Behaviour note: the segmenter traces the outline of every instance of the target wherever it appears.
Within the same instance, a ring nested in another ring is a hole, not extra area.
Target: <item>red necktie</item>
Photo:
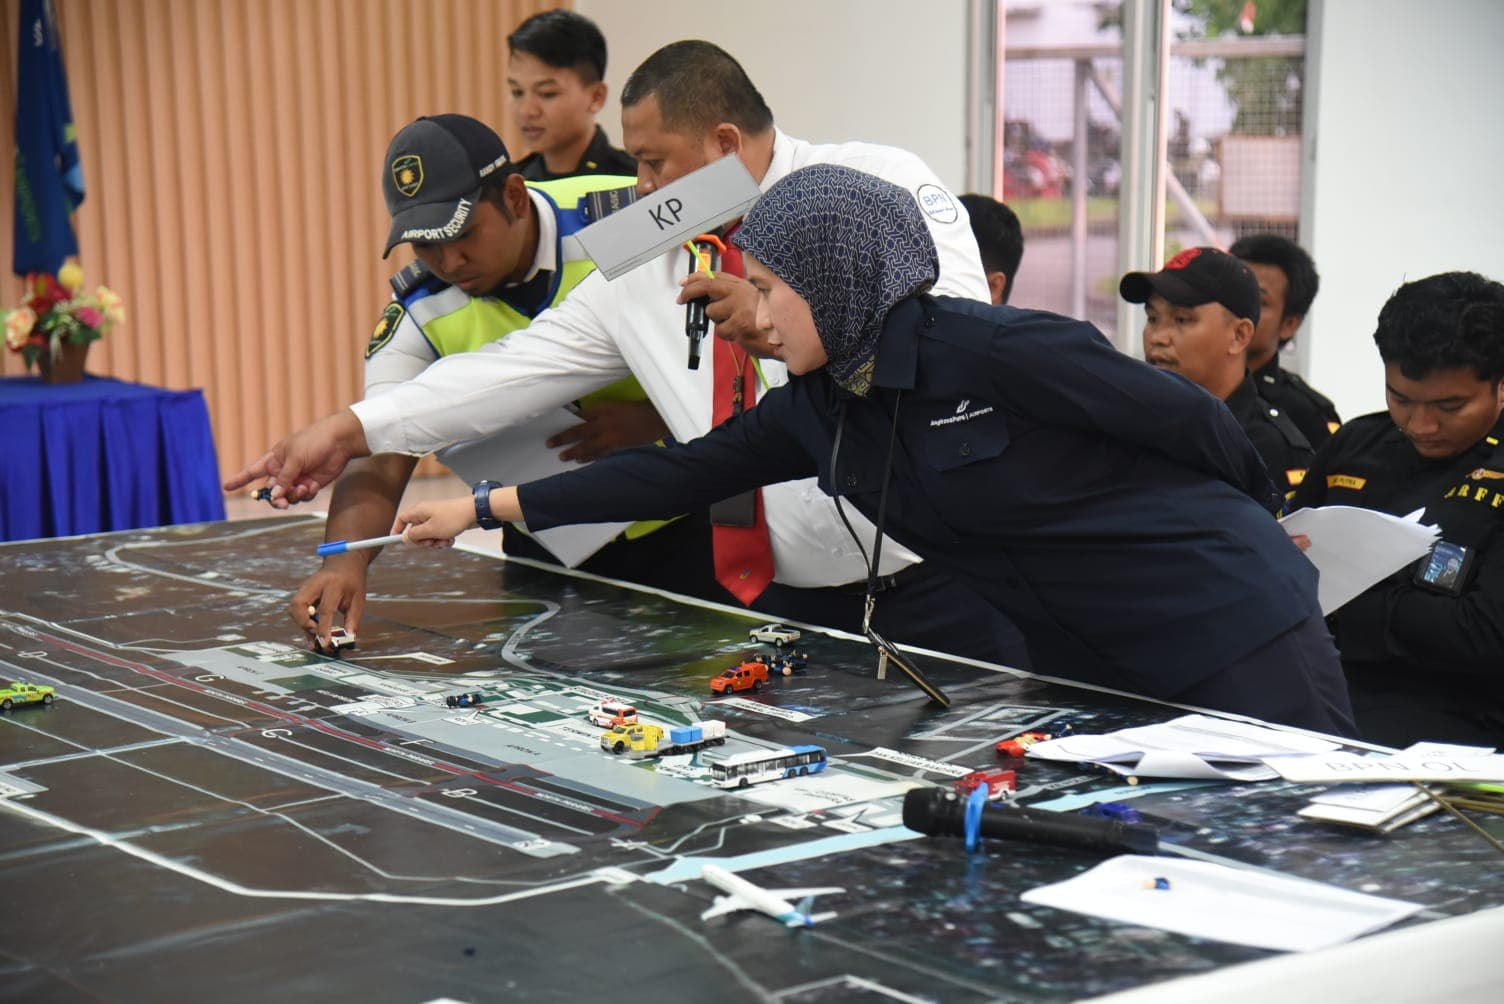
[[[717,581],[745,605],[750,605],[766,588],[773,579],[773,561],[761,491],[753,492],[754,518],[751,527],[712,525],[713,554]],[[755,404],[756,370],[751,357],[731,341],[715,337],[713,350],[714,388],[712,418],[715,426]],[[740,250],[728,243],[721,264],[722,273],[738,277],[745,276]]]

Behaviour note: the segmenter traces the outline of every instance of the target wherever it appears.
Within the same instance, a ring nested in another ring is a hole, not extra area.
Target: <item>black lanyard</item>
[[[886,505],[893,476],[893,464],[902,391],[897,391],[894,398],[892,421],[877,515],[872,553],[870,560],[859,536],[845,514],[838,490],[834,495],[837,512],[861,553],[868,572],[862,627],[862,631],[878,652],[877,678],[884,678],[887,665],[891,660],[933,703],[949,708],[950,699],[924,675],[912,661],[873,629],[871,622],[875,609],[882,543],[886,516]],[[840,404],[837,427],[833,442],[830,467],[832,488],[836,488],[839,455],[846,420],[848,399],[843,398]]]

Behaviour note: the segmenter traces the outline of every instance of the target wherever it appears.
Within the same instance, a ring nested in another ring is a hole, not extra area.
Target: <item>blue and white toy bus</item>
[[[810,745],[796,745],[780,749],[758,750],[736,754],[710,764],[711,782],[715,787],[728,788],[745,787],[752,784],[821,772],[827,766],[827,754],[823,747]]]

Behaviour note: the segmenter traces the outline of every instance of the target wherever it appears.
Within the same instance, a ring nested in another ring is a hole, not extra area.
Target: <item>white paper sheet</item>
[[[1425,795],[1410,784],[1365,785],[1345,785],[1332,788],[1312,798],[1312,804],[1321,804],[1381,813],[1391,813],[1401,809],[1418,797],[1424,799]]]
[[[1279,775],[1265,764],[1265,758],[1326,752],[1340,749],[1338,742],[1194,713],[1155,725],[1126,729],[1104,735],[1071,735],[1034,744],[1027,752],[1027,756],[1069,762],[1096,762],[1121,775],[1136,777],[1167,777],[1252,781],[1274,779]]]
[[[1174,751],[1147,751],[1135,757],[1133,762],[1102,762],[1106,769],[1135,781],[1139,778],[1173,778],[1236,781],[1240,782],[1270,780],[1279,777],[1275,771],[1259,762],[1245,762],[1222,760]]]
[[[1329,947],[1384,927],[1423,909],[1419,904],[1346,891],[1333,886],[1210,863],[1163,857],[1124,855],[1109,860],[1070,880],[1030,890],[1021,896],[1024,902],[1215,940],[1275,950],[1304,951]],[[1154,888],[1157,878],[1169,879],[1169,889]]]
[[[1374,584],[1428,553],[1439,533],[1439,528],[1418,523],[1419,512],[1401,517],[1363,508],[1346,506],[1329,506],[1298,510],[1280,520],[1289,535],[1304,534],[1310,538],[1311,546],[1303,553],[1319,570],[1318,599],[1323,614],[1329,614]]]
[[[437,457],[466,481],[495,480],[505,484],[520,484],[578,468],[579,464],[558,460],[559,449],[545,447],[545,441],[555,434],[580,423],[579,415],[569,408],[561,408],[524,425],[508,429],[489,437],[456,445],[439,452]],[[567,567],[576,567],[620,533],[629,523],[619,522],[558,527],[531,534]]]
[[[1305,818],[1357,827],[1386,834],[1440,810],[1440,806],[1423,794],[1412,789],[1416,797],[1393,812],[1381,812],[1352,807],[1314,802],[1298,811],[1298,815]]]

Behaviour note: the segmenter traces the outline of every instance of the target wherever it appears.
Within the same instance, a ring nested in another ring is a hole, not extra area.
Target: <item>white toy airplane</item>
[[[815,895],[842,893],[845,889],[838,887],[768,890],[714,865],[706,864],[702,866],[702,879],[729,894],[715,897],[713,906],[703,912],[700,918],[704,920],[741,910],[756,910],[780,921],[790,928],[807,927],[836,916],[835,911],[813,914],[809,912]],[[802,896],[802,900],[797,908],[789,900]]]

